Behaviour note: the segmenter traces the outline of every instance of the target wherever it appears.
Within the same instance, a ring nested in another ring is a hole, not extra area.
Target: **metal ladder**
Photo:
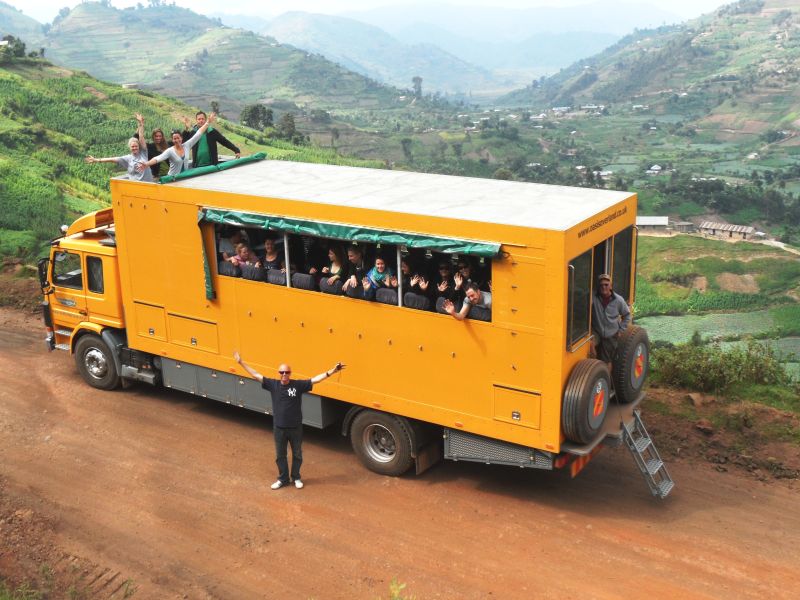
[[[666,498],[674,487],[674,482],[671,478],[659,454],[640,417],[640,411],[636,410],[633,413],[634,419],[623,426],[623,439],[647,483],[653,496],[657,496],[661,499]]]

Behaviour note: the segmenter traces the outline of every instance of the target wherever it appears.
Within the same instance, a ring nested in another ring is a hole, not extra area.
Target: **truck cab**
[[[112,210],[104,209],[78,219],[67,230],[64,236],[51,241],[50,255],[39,262],[39,277],[45,299],[42,306],[47,333],[46,342],[50,350],[58,349],[75,353],[79,346],[93,346],[83,350],[79,367],[81,373],[94,379],[88,382],[99,387],[119,383],[119,369],[110,369],[109,360],[114,361],[109,348],[124,340],[124,323]],[[80,341],[87,336],[94,344]],[[109,346],[104,353],[101,343]]]

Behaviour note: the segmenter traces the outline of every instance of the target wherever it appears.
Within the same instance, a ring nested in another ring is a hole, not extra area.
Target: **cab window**
[[[86,258],[86,262],[88,286],[89,291],[95,293],[100,294],[104,294],[104,289],[103,268],[102,259],[98,257],[90,256]]]
[[[54,257],[53,276],[53,282],[55,286],[79,289],[83,288],[82,277],[81,259],[78,254],[67,252],[57,252]]]

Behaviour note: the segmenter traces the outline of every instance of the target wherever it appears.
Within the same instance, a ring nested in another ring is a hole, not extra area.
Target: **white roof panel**
[[[265,160],[230,169],[183,180],[166,185],[188,188],[310,202],[359,208],[385,210],[429,216],[563,231],[619,203],[633,194],[624,192],[400,171]]]

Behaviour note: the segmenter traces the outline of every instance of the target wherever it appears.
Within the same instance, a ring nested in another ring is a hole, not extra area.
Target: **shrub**
[[[727,390],[735,385],[750,384],[789,385],[790,379],[775,350],[769,345],[750,340],[744,347],[735,347],[725,351],[717,345],[698,345],[691,343],[678,345],[672,348],[654,348],[652,357],[653,379],[662,383],[705,392],[718,392]]]

